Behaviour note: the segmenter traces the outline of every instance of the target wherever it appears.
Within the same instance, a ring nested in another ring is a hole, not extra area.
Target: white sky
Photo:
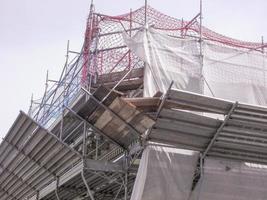
[[[35,98],[39,97],[43,94],[46,72],[49,69],[50,79],[58,79],[64,63],[67,39],[70,43],[71,50],[79,51],[82,45],[85,28],[90,2],[89,0],[0,0],[0,90],[1,94],[0,103],[0,137],[4,136],[21,109],[27,112],[30,102],[32,92]],[[203,0],[204,19],[203,24],[207,27],[215,31],[228,36],[243,40],[260,42],[261,36],[265,36],[267,42],[267,26],[266,22],[267,14],[266,10],[267,6],[267,0]],[[177,18],[183,18],[188,21],[198,13],[199,5],[199,0],[148,0],[149,5],[164,13]],[[96,11],[111,15],[118,15],[140,7],[144,4],[144,0],[95,0]]]

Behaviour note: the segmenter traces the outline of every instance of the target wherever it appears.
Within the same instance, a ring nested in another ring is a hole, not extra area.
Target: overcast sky
[[[49,70],[50,78],[54,80],[58,78],[64,63],[67,39],[70,43],[71,50],[79,51],[82,45],[86,22],[90,4],[90,0],[0,0],[0,90],[1,94],[0,105],[0,137],[4,136],[21,109],[27,112],[30,102],[32,92],[35,98],[39,97],[43,94],[45,81],[46,70]],[[203,0],[203,5],[204,17],[203,24],[207,27],[222,34],[243,40],[260,42],[261,36],[265,37],[267,42],[267,26],[266,22],[267,14],[266,10],[267,4],[267,0]],[[199,12],[199,0],[147,0],[151,6],[164,13],[177,18],[183,18],[188,21]],[[140,7],[144,4],[144,0],[94,0],[96,11],[111,15],[118,15]]]

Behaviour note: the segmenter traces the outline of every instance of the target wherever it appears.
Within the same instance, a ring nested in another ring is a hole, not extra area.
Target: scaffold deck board
[[[97,127],[114,139],[125,146],[129,146],[133,141],[137,140],[139,136],[144,133],[148,128],[152,126],[153,122],[150,118],[146,116],[141,114],[134,106],[124,101],[120,98],[116,98],[109,107],[109,108],[124,120],[124,122],[123,122],[117,117],[111,114],[110,111],[106,110],[99,118],[96,122],[95,125]],[[140,134],[140,135],[137,135],[126,126],[126,123],[128,123],[137,130]]]
[[[129,75],[127,75],[124,79],[117,87],[118,90],[122,91],[133,90],[139,88],[143,83],[144,68],[138,68],[132,70]],[[110,88],[111,88],[117,84],[123,77],[128,71],[129,70],[125,70],[125,71],[118,72],[114,72],[107,74],[103,74],[98,77],[97,82],[96,84],[93,84],[93,87],[98,87],[101,85],[105,85],[105,87]]]
[[[0,146],[0,170],[1,168],[0,178],[1,186],[0,191],[5,191],[5,194],[10,194],[5,197],[4,195],[0,196],[0,200],[17,199],[23,199],[33,195],[47,184],[66,171],[68,167],[78,162],[81,158],[80,154],[63,143],[55,136],[40,126],[26,114],[21,111],[13,125],[6,136],[3,140]]]
[[[101,102],[101,98],[95,95],[101,93],[105,93],[104,97],[109,91],[100,86],[93,95],[99,102],[92,98],[91,97],[82,109],[81,108],[82,112],[78,112],[79,115],[88,121],[100,130],[106,135],[114,140],[121,145],[126,148],[133,142],[139,138],[147,129],[153,125],[154,121],[149,117],[145,115],[138,111],[134,105],[129,103],[125,101],[117,94],[113,92],[113,96],[106,98],[110,100],[108,104],[104,101],[103,103],[106,107],[100,106]],[[94,105],[94,110],[87,105]]]
[[[267,124],[267,107],[251,105],[229,101],[183,91],[171,90],[167,100],[164,105],[164,109],[160,112],[159,117],[150,135],[150,139],[153,141],[171,144],[183,148],[200,151],[204,155],[238,160],[242,161],[267,164]],[[170,109],[170,99],[175,106],[175,109]],[[200,111],[201,109],[202,113],[191,112],[191,111]],[[182,108],[177,110],[178,107]]]
[[[79,115],[84,118],[92,122],[95,122],[98,117],[104,112],[104,109],[101,107],[97,105],[99,105],[98,102],[95,101],[89,98],[88,99],[84,104],[83,104],[78,112]],[[96,99],[100,101],[104,98],[105,98],[109,91],[106,87],[100,86],[93,94]],[[109,106],[113,101],[113,100],[119,96],[120,96],[120,93],[119,93],[112,91],[108,96],[103,102],[106,106]],[[89,118],[90,116],[90,120]]]

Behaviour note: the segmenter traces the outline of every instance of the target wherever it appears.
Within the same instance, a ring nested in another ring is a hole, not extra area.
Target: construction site
[[[0,145],[0,200],[175,200],[267,200],[267,59],[266,42],[247,42],[231,38],[215,32],[202,25],[202,6],[200,1],[200,10],[193,19],[187,20],[176,19],[160,12],[149,6],[146,1],[143,7],[118,16],[111,16],[95,12],[95,4],[91,4],[87,21],[84,42],[80,53],[67,49],[66,61],[59,80],[47,80],[43,97],[37,100],[33,98],[28,112],[21,111],[6,135]]]

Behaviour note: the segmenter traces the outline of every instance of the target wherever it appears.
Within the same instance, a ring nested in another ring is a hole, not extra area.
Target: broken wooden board
[[[88,100],[83,104],[78,112],[78,115],[90,122],[94,123],[99,116],[104,112],[104,108],[100,107],[98,102],[88,97]],[[92,94],[98,101],[102,101],[102,99],[106,97],[110,90],[103,86],[101,86]],[[113,100],[122,94],[115,91],[112,91],[108,96],[103,102],[104,105],[109,106],[113,101]]]
[[[143,79],[144,69],[142,68],[135,68],[137,69],[133,69],[116,88],[116,89],[120,91],[124,91],[135,90],[141,87],[143,83]],[[128,71],[129,70],[124,70],[126,71],[114,72],[100,75],[97,79],[97,82],[91,86],[95,88],[96,88],[100,86],[100,85],[104,85],[107,88],[113,88],[125,75]]]
[[[154,124],[154,121],[149,117],[140,112],[134,105],[128,103],[119,97],[112,102],[112,104],[108,107],[125,121],[123,122],[117,117],[112,114],[109,110],[106,110],[98,119],[94,125],[119,143],[125,146],[129,146],[132,142],[136,140],[149,128]],[[127,128],[127,123],[135,129],[140,134],[138,135],[128,127]]]
[[[100,105],[100,103],[105,96],[109,93],[109,90],[102,86],[103,87],[98,88],[93,95],[98,101],[98,102],[92,98],[89,98],[88,100],[81,109],[78,113],[80,116],[92,124],[97,128],[105,135],[115,141],[126,149],[133,142],[140,138],[142,134],[144,134],[148,128],[152,127],[155,121],[137,109],[137,107],[121,98],[119,93],[112,91],[105,101],[103,102],[104,106]],[[105,105],[109,109],[104,109]]]

